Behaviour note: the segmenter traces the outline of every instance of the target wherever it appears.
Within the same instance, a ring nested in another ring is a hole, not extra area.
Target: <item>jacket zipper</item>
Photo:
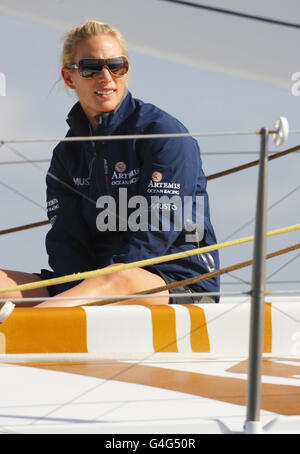
[[[90,181],[91,177],[93,168],[96,157],[96,152],[94,149],[93,154],[93,156],[89,164],[89,173],[88,178]]]

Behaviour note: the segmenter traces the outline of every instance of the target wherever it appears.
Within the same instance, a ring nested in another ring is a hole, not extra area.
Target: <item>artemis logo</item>
[[[6,96],[6,78],[4,74],[0,72],[0,96]]]

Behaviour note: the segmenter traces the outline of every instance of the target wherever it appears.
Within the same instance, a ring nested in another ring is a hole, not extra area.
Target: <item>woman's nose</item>
[[[113,78],[112,77],[111,74],[109,70],[105,65],[102,70],[97,77],[98,78],[102,80],[109,81]]]

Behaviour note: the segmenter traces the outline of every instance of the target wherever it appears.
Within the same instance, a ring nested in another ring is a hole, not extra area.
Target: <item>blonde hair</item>
[[[107,24],[97,21],[92,20],[88,20],[84,23],[76,26],[63,36],[64,45],[61,57],[61,63],[62,67],[65,67],[75,63],[74,60],[76,52],[77,46],[81,41],[91,38],[100,34],[108,35],[112,36],[117,39],[122,49],[123,55],[128,58],[128,53],[125,42],[124,38],[119,30]]]

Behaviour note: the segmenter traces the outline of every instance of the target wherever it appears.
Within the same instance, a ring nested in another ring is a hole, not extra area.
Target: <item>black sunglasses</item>
[[[80,76],[84,78],[91,78],[96,77],[100,74],[104,67],[108,69],[111,74],[116,77],[120,77],[124,75],[128,72],[129,64],[128,59],[124,56],[120,56],[107,59],[85,58],[81,59],[77,64],[73,64],[65,67],[68,69],[77,69]]]

